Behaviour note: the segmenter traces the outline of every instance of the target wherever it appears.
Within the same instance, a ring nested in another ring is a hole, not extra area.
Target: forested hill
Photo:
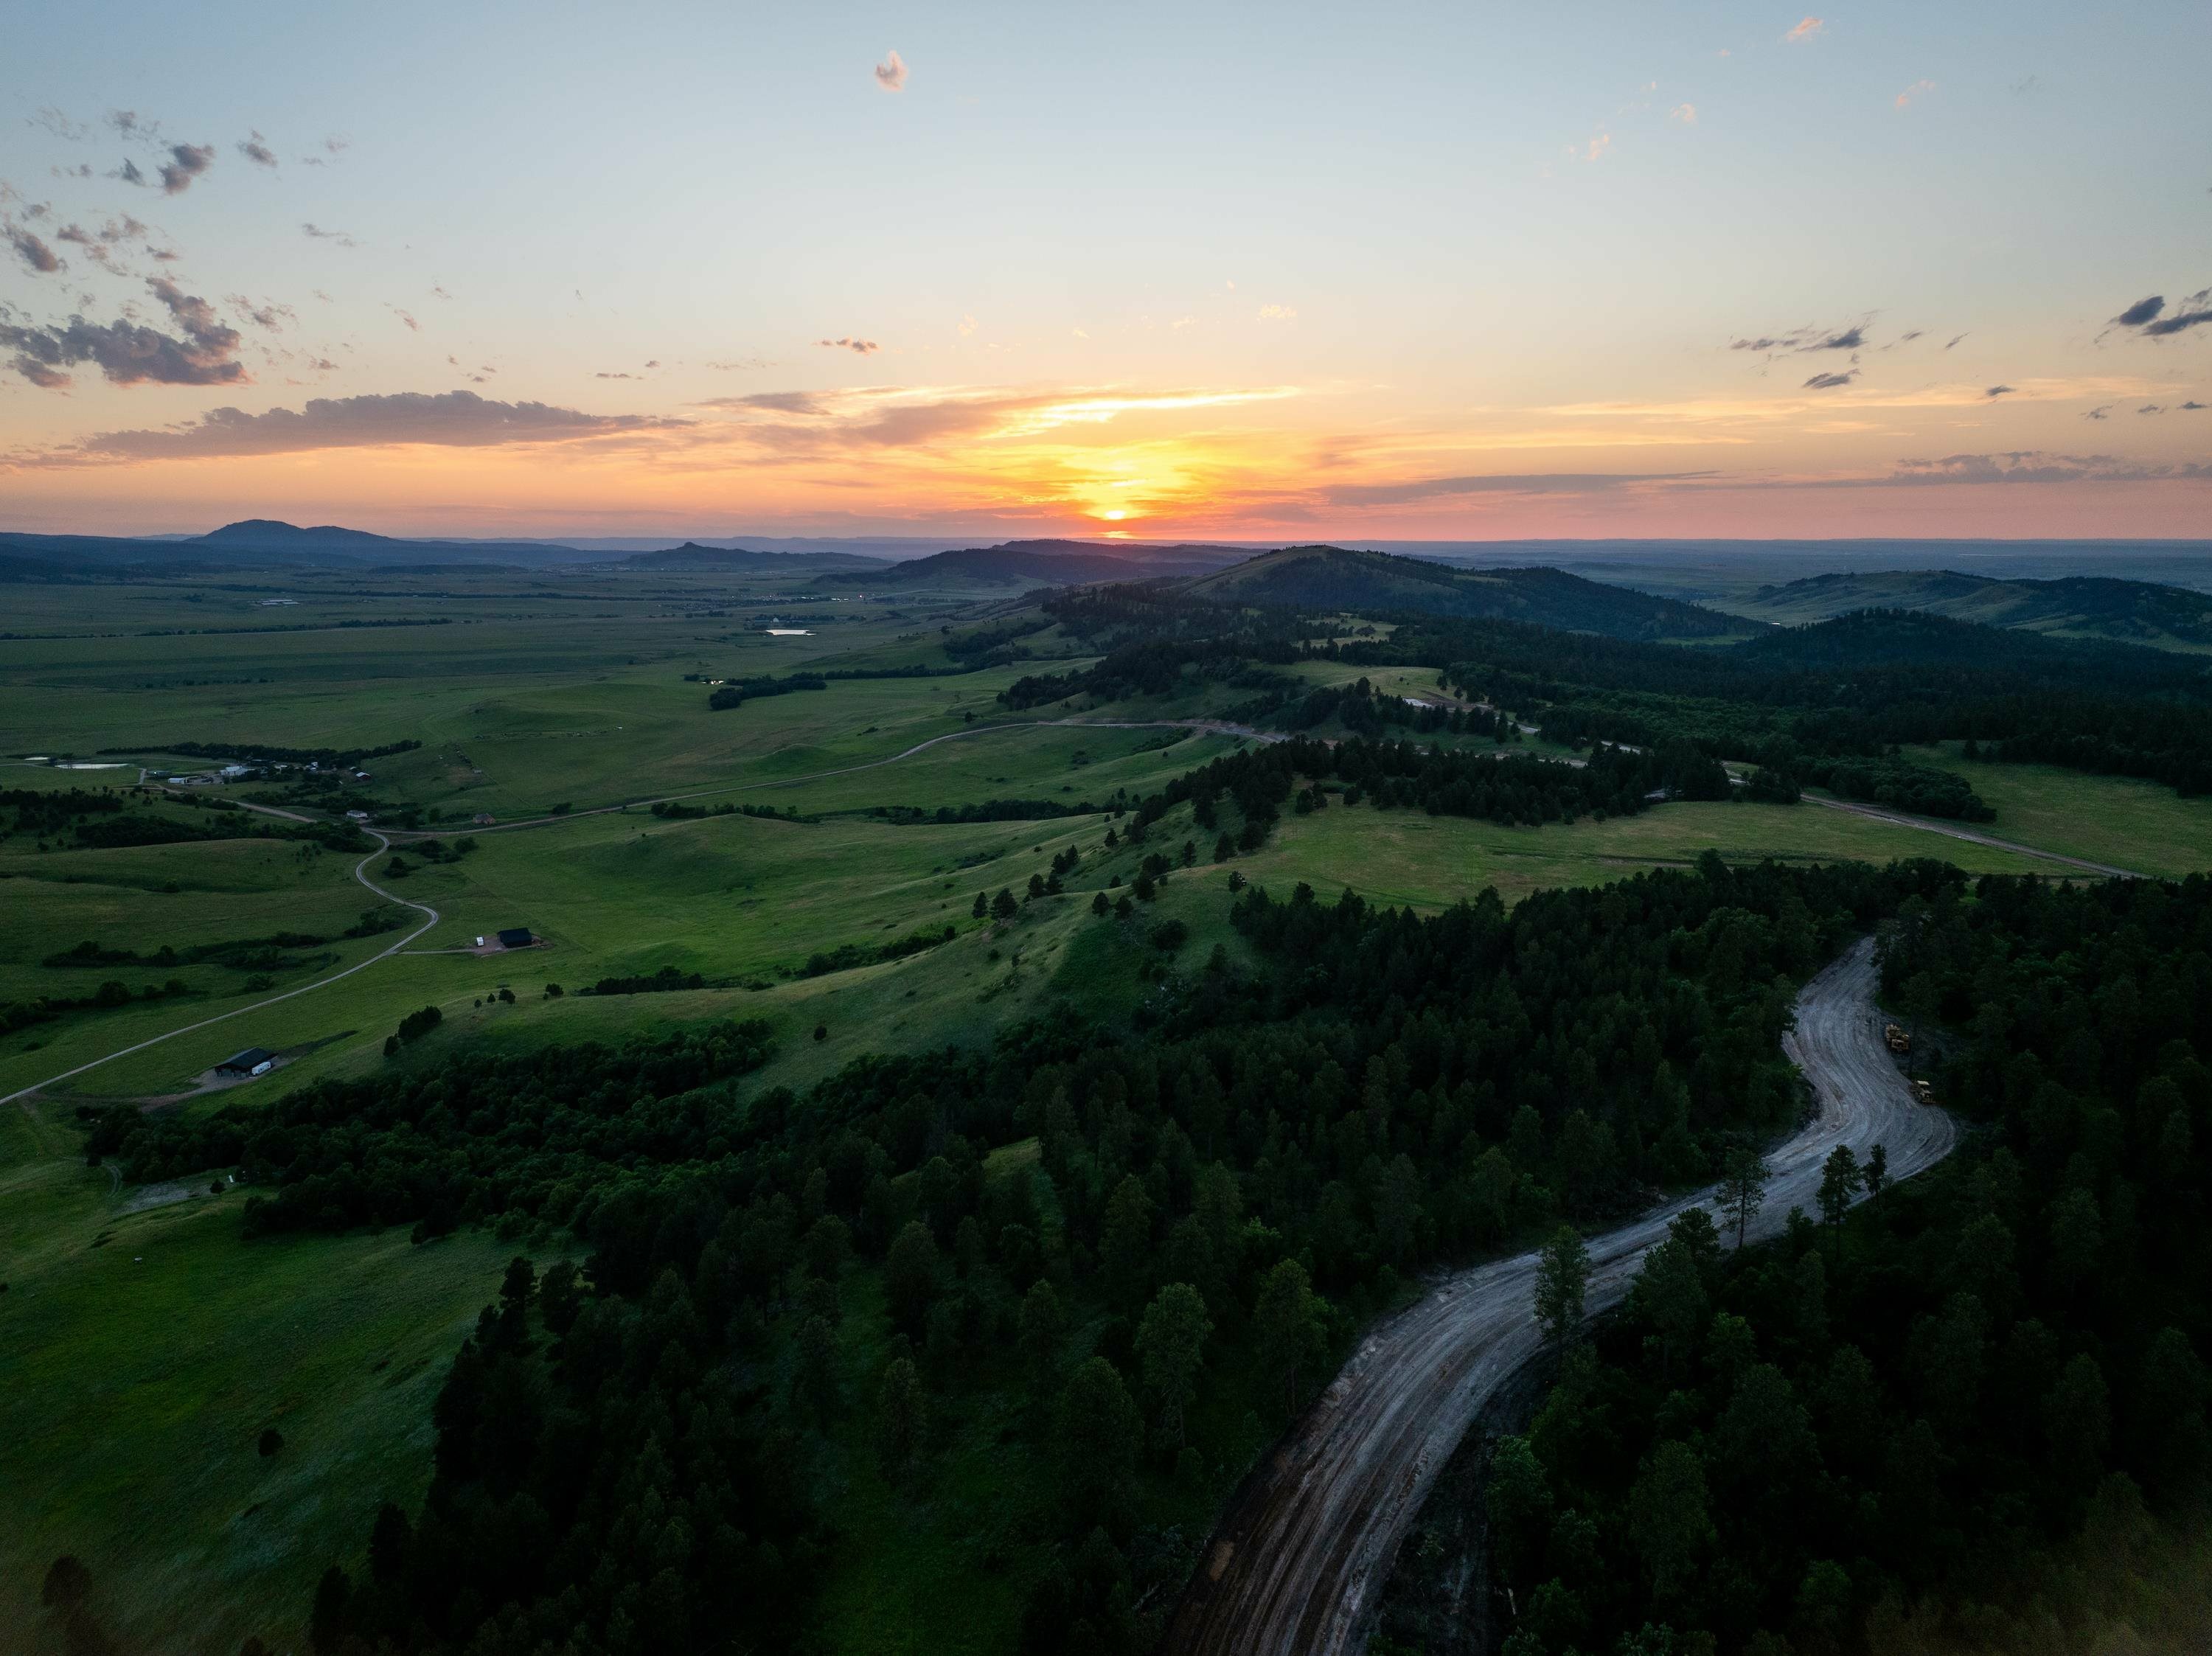
[[[1744,622],[1697,606],[1595,582],[1554,568],[1465,570],[1395,555],[1328,546],[1285,548],[1182,585],[1182,594],[1204,600],[1312,610],[1389,611],[1522,621],[1555,628],[1628,639],[1711,639],[1745,631]]]
[[[2151,689],[2212,691],[2212,662],[2125,645],[2057,639],[1903,609],[1858,610],[1818,624],[1772,630],[1726,653],[1756,670],[1825,672],[1903,665],[1974,673],[1994,671],[2087,689],[2122,684]]]
[[[2187,794],[2212,791],[2212,662],[2136,646],[2064,641],[1903,611],[1872,611],[1771,634],[1735,646],[1693,651],[1490,623],[1410,618],[1387,639],[1343,645],[1334,653],[1359,665],[1437,664],[1468,691],[1517,709],[1542,704],[1546,734],[1565,740],[1598,738],[1641,743],[1686,735],[1716,752],[1796,767],[1787,752],[1871,755],[1887,744],[1963,739],[1999,745],[1999,756],[2160,779]]]
[[[1784,624],[1817,622],[1863,609],[1905,609],[2008,628],[2169,647],[2212,646],[2212,594],[2148,582],[2087,576],[2052,579],[2000,579],[1953,572],[1915,570],[1823,574],[1759,589],[1755,594],[1727,605],[1735,613]]]
[[[1237,549],[1195,545],[1158,546],[1106,545],[1066,540],[1010,542],[998,546],[953,549],[901,563],[865,578],[872,585],[921,585],[936,581],[966,584],[1063,585],[1113,581],[1123,582],[1201,574],[1247,555]],[[862,579],[856,575],[840,578],[850,582]]]

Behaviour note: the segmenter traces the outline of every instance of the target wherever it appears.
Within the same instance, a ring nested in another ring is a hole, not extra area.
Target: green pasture
[[[1493,884],[1510,904],[1538,889],[1603,883],[1653,868],[1689,866],[1709,847],[1729,862],[1856,860],[1881,864],[1900,858],[1936,857],[1972,871],[2059,873],[2058,864],[1807,805],[1676,802],[1606,822],[1521,827],[1337,804],[1309,816],[1286,818],[1260,852],[1237,859],[1247,877],[1284,898],[1301,881],[1330,901],[1348,887],[1372,902],[1433,908],[1470,898]]]
[[[244,840],[170,846],[25,854],[0,852],[0,900],[6,903],[9,923],[0,930],[0,1001],[89,995],[106,980],[119,980],[133,990],[179,978],[203,998],[235,995],[251,973],[210,963],[162,965],[144,961],[49,969],[40,962],[90,940],[109,951],[154,955],[165,944],[182,953],[192,946],[295,933],[324,937],[326,944],[283,949],[283,958],[302,964],[270,971],[281,988],[350,962],[394,940],[394,934],[358,941],[341,936],[383,901],[352,879],[355,858],[290,841]],[[209,1004],[198,998],[176,1006]]]
[[[2051,766],[1997,763],[1962,759],[1959,743],[1909,750],[1908,757],[1960,773],[1997,813],[1995,822],[1977,827],[1996,837],[2158,877],[2179,878],[2193,872],[2212,870],[2212,798],[2184,798],[2162,784],[2126,778],[2092,776]]]
[[[0,1639],[7,1649],[29,1648],[38,1580],[59,1552],[76,1552],[92,1569],[98,1612],[125,1648],[231,1655],[250,1635],[278,1649],[297,1646],[313,1581],[333,1560],[355,1558],[381,1500],[417,1501],[429,1475],[429,1403],[478,1307],[494,1297],[508,1248],[478,1233],[415,1248],[404,1232],[240,1242],[238,1191],[112,1190],[107,1173],[85,1168],[55,1106],[36,1112],[0,1106],[0,1234],[8,1291],[0,1295],[0,1394],[10,1399],[11,1425],[0,1447],[0,1617],[24,1637]],[[258,1453],[259,1434],[274,1427],[284,1441],[274,1455]]]

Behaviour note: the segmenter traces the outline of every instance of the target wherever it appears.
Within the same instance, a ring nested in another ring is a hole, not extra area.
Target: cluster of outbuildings
[[[144,779],[188,787],[214,786],[276,773],[296,771],[308,773],[338,775],[356,783],[372,780],[371,773],[342,765],[325,766],[319,762],[272,761],[260,764],[230,763],[211,770],[185,772],[149,768],[143,771]]]

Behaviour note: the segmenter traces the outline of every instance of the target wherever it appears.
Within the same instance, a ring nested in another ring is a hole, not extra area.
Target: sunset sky
[[[1436,5],[164,7],[6,3],[0,69],[0,528],[117,533],[200,530],[248,514],[415,534],[1107,535],[1297,539],[1628,536],[2212,536],[2212,7],[2191,0],[2106,7],[2054,3]]]

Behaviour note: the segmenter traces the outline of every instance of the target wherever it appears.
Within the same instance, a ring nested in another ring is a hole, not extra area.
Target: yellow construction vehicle
[[[1911,1052],[1911,1037],[1899,1025],[1892,1022],[1885,1026],[1884,1039],[1889,1050],[1894,1054],[1905,1055]]]

